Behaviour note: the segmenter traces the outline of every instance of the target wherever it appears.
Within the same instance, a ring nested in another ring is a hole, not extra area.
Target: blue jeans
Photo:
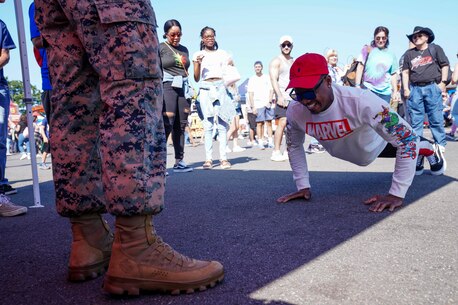
[[[214,117],[211,117],[204,119],[203,124],[205,136],[205,144],[206,160],[212,160],[213,136],[213,128],[215,119]],[[217,117],[217,124],[218,134],[219,148],[220,160],[227,160],[226,154],[227,138],[227,130],[229,129],[229,125],[224,121],[221,118]]]
[[[29,138],[24,136],[22,132],[18,137],[18,147],[20,152],[23,153],[30,153],[30,145]],[[24,150],[23,144],[25,143],[26,145],[26,150]]]
[[[6,145],[8,130],[8,123],[10,100],[9,92],[8,87],[0,87],[0,185],[8,184],[8,179],[5,178],[6,162]]]
[[[437,84],[433,83],[425,86],[419,86],[411,85],[410,88],[411,93],[408,101],[408,110],[410,117],[412,127],[418,136],[423,136],[423,126],[425,114],[426,114],[429,122],[429,127],[436,143],[444,147],[445,147],[446,143],[443,113],[443,107],[441,94],[441,90]]]

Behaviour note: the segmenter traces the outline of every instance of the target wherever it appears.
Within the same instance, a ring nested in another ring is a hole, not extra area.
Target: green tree
[[[18,104],[20,110],[21,109],[25,109],[24,96],[24,92],[23,81],[13,80],[12,81],[8,81],[8,84],[13,101]],[[36,86],[32,85],[31,86],[33,105],[37,105],[41,103],[41,90],[39,90]]]

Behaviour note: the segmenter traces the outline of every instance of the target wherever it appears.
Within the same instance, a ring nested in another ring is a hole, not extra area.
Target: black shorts
[[[257,126],[256,121],[257,115],[256,115],[252,113],[248,113],[248,122],[251,130],[255,131],[256,133],[256,124]]]
[[[286,117],[286,115],[287,107],[283,107],[278,105],[276,105],[274,113],[274,118],[277,119],[281,118]]]
[[[43,142],[41,147],[41,151],[42,153],[47,152],[45,153],[50,153],[50,147],[49,142]]]

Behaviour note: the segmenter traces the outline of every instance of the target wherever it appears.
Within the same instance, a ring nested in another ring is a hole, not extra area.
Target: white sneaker
[[[287,151],[285,150],[283,153],[283,157],[285,160],[289,160],[289,156]]]
[[[239,146],[234,146],[232,150],[234,152],[242,152],[246,150],[247,149]]]
[[[16,205],[12,203],[8,197],[2,194],[0,194],[0,216],[7,217],[15,216],[27,213],[27,208],[25,207]]]
[[[258,148],[262,150],[266,149],[265,148],[265,147],[262,141],[259,141],[258,144]]]
[[[193,171],[193,168],[188,166],[183,160],[180,160],[178,163],[173,166],[173,171],[179,173],[189,172]]]
[[[228,147],[230,146],[226,146],[226,153],[230,153],[233,151]]]
[[[30,153],[27,153],[27,159],[30,160],[31,158]]]
[[[275,149],[272,153],[272,155],[270,159],[273,161],[280,162],[287,160],[284,156],[280,151],[275,151]]]
[[[20,156],[20,160],[26,159],[27,158],[27,154],[26,153],[22,153],[21,158]]]

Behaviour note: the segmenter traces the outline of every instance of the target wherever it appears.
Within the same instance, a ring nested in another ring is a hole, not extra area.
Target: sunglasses
[[[386,41],[387,39],[387,37],[375,37],[376,41],[381,41],[379,40],[383,41]]]
[[[291,48],[292,46],[292,44],[290,43],[285,43],[281,44],[282,49],[283,48],[287,48],[285,47]]]
[[[326,77],[328,75],[322,75],[318,83],[311,89],[309,89],[301,90],[301,92],[297,92],[295,88],[290,92],[290,96],[293,100],[297,101],[308,100],[312,100],[316,99],[316,91],[321,85],[323,81]]]

